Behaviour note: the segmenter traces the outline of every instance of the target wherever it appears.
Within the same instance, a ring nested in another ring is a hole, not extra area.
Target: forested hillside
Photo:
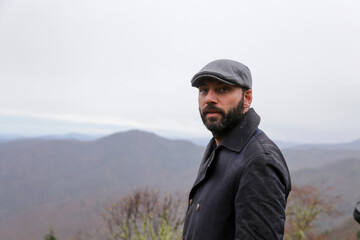
[[[52,224],[59,239],[70,239],[77,231],[85,226],[90,227],[98,223],[99,212],[110,199],[117,199],[135,189],[148,187],[165,192],[181,192],[185,203],[187,193],[195,177],[204,148],[187,141],[166,139],[148,132],[136,131],[130,131],[115,134],[91,141],[44,139],[35,139],[19,140],[0,143],[0,240],[26,239],[31,240],[42,239]],[[360,193],[356,183],[360,183],[360,158],[359,150],[355,148],[345,149],[307,148],[289,148],[283,151],[288,162],[292,175],[293,184],[299,185],[306,184],[321,184],[332,187],[332,194],[341,196],[343,201],[337,206],[345,217],[349,217],[356,200],[360,198]]]

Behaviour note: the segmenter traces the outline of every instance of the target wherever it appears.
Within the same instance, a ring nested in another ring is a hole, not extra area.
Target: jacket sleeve
[[[236,192],[235,203],[235,215],[236,226],[235,239],[242,240],[255,239],[278,240],[283,239],[284,232],[286,200],[288,193],[289,179],[288,170],[277,160],[271,154],[260,154],[248,162],[239,178]]]

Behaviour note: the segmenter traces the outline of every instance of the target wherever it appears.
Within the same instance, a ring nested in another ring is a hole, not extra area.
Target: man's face
[[[226,132],[234,127],[240,120],[243,115],[248,109],[248,107],[244,109],[244,97],[242,87],[230,85],[216,80],[205,80],[199,87],[199,108],[202,120],[204,124],[214,135],[220,137],[227,133]]]

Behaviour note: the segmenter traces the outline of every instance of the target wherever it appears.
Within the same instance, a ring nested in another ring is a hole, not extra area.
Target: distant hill
[[[0,143],[5,142],[11,141],[17,139],[22,138],[21,136],[13,135],[0,134]]]
[[[293,171],[302,169],[311,168],[316,168],[322,166],[326,164],[343,160],[352,159],[360,159],[360,139],[352,142],[347,143],[331,144],[319,144],[297,145],[293,145],[282,149],[283,154],[287,162],[289,169]]]
[[[41,139],[45,139],[52,140],[50,139],[59,140],[72,140],[87,141],[91,141],[96,140],[104,136],[102,135],[90,135],[75,133],[67,133],[69,134],[59,135],[49,135],[37,137]]]
[[[298,185],[303,185],[308,184],[326,187],[329,187],[328,193],[333,196],[339,196],[340,200],[336,208],[342,215],[341,217],[335,218],[322,219],[321,226],[326,229],[340,223],[347,218],[352,218],[353,212],[356,202],[360,201],[360,190],[359,186],[360,182],[360,155],[357,158],[347,159],[326,164],[318,168],[305,169],[297,171],[291,173],[292,183]]]
[[[360,139],[354,141],[346,143],[328,144],[309,144],[295,145],[291,146],[291,148],[296,149],[307,150],[314,149],[318,149],[337,150],[360,150]]]
[[[200,146],[207,146],[208,143],[211,138],[211,136],[207,137],[203,137],[191,138],[186,139]],[[280,149],[293,148],[291,147],[302,146],[296,143],[291,142],[281,141],[274,140],[274,141]]]
[[[98,139],[102,137],[101,135],[96,136],[76,133],[67,133],[69,134],[57,135],[48,135],[32,137],[27,136],[11,135],[1,135],[0,133],[0,143],[13,141],[26,140],[44,139],[49,140],[71,140],[88,141],[92,141]]]
[[[289,169],[292,171],[309,168],[316,168],[324,165],[329,163],[336,162],[343,160],[352,159],[360,159],[360,150],[346,149],[327,149],[317,148],[313,147],[315,148],[303,149],[291,148],[282,150],[284,156],[287,162]]]
[[[360,190],[359,186],[360,182],[360,156],[356,159],[349,159],[335,162],[327,164],[321,167],[312,169],[306,169],[298,171],[292,172],[291,176],[294,183],[299,185],[310,184],[320,184],[331,187],[333,194],[339,195],[342,199],[344,208],[342,212],[347,212],[352,214],[354,207],[356,202],[360,201]]]
[[[138,131],[131,131],[118,133],[92,141],[87,142],[72,140],[49,140],[35,139],[23,140],[1,143],[0,148],[0,236],[6,236],[7,240],[20,238],[15,237],[11,238],[15,232],[9,233],[7,229],[11,229],[8,224],[10,218],[15,224],[22,220],[22,215],[51,205],[55,208],[69,204],[76,205],[76,201],[80,202],[89,199],[104,198],[122,194],[138,187],[155,186],[163,190],[177,189],[188,190],[193,181],[203,152],[203,148],[186,141],[165,139],[151,133]],[[34,228],[34,223],[28,223],[24,230]]]
[[[154,187],[162,191],[170,191],[179,190],[183,192],[185,203],[186,194],[194,180],[205,147],[183,140],[172,140],[160,137],[152,133],[140,131],[129,131],[114,134],[94,140],[81,141],[73,139],[22,139],[0,143],[0,240],[28,239],[27,240],[43,239],[49,228],[53,223],[58,238],[62,240],[71,238],[80,227],[90,225],[95,212],[103,207],[103,203],[111,199],[118,198],[123,194],[140,187]],[[290,148],[283,151],[292,173],[293,183],[298,184],[323,182],[334,187],[336,194],[346,196],[345,200],[349,203],[358,197],[358,192],[352,188],[355,182],[360,182],[358,170],[359,150],[353,149],[301,148]]]

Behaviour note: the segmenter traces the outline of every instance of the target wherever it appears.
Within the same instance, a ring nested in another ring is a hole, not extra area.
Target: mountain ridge
[[[27,239],[34,240],[43,237],[34,233],[46,233],[49,222],[57,224],[56,228],[62,229],[59,235],[63,239],[70,239],[71,235],[64,232],[74,232],[79,226],[75,224],[64,224],[72,221],[70,217],[78,220],[90,213],[88,208],[101,207],[100,203],[110,198],[116,198],[135,189],[145,187],[155,187],[162,191],[169,191],[180,190],[184,192],[189,190],[194,180],[205,148],[186,140],[175,139],[168,139],[149,132],[138,130],[119,132],[90,141],[55,139],[25,139],[0,143],[0,236],[8,240],[22,239],[27,233],[31,233]],[[351,160],[358,161],[360,154],[358,150],[309,149],[285,149],[283,152],[291,171],[294,185],[310,179],[312,184],[321,181],[311,175],[332,179],[331,184],[348,184],[352,181],[358,181],[347,177],[350,171],[359,167],[350,165]],[[337,191],[344,195],[349,195],[352,199],[356,197],[348,193],[351,189],[338,187]],[[28,219],[40,219],[35,224]],[[347,189],[343,193],[338,189]],[[337,181],[339,177],[346,178]],[[16,233],[22,228],[22,233]],[[55,216],[62,216],[58,220]]]
[[[95,135],[90,135],[78,133],[75,132],[71,133],[55,135],[51,135],[31,136],[33,137],[25,136],[4,134],[0,134],[0,144],[6,142],[12,141],[27,140],[37,139],[50,140],[67,140],[90,141],[94,141],[99,139],[108,137],[114,135],[130,132],[142,132],[152,134],[170,140],[182,140],[190,142],[202,147],[206,146],[212,136],[206,137],[190,137],[186,138],[182,137],[164,137],[160,135],[151,132],[138,129],[131,129],[131,130],[120,132],[115,132],[111,134]],[[278,145],[280,149],[298,149],[302,150],[317,149],[353,149],[360,150],[360,139],[356,139],[352,141],[345,142],[331,143],[320,143],[308,144],[286,141],[279,140],[275,139],[274,142]]]

